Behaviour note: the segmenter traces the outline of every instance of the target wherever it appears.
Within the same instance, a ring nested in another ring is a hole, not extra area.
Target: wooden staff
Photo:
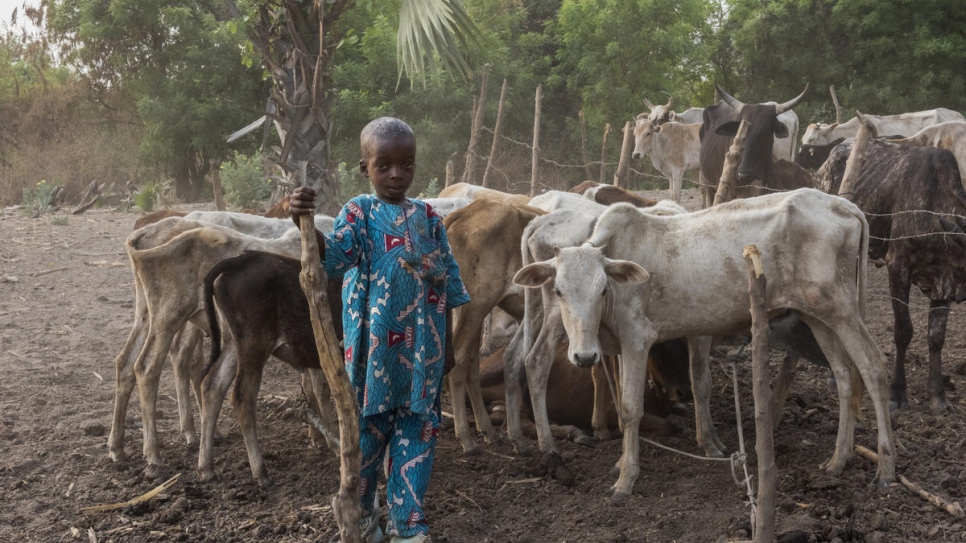
[[[865,151],[871,139],[877,137],[877,130],[860,112],[856,111],[856,114],[861,124],[860,128],[854,140],[853,147],[846,164],[846,167],[841,184],[839,188],[838,195],[849,198],[853,190],[853,186],[858,178],[865,161]]]
[[[360,531],[361,505],[359,490],[361,467],[361,457],[359,433],[359,410],[354,389],[345,370],[339,339],[335,331],[326,294],[327,275],[320,262],[318,241],[313,214],[300,215],[299,220],[302,244],[300,284],[308,300],[312,325],[322,370],[329,384],[336,407],[339,423],[340,445],[340,488],[332,503],[342,543],[361,543]]]
[[[744,151],[748,125],[747,120],[742,120],[732,144],[726,156],[722,172],[712,205],[717,205],[734,199],[735,195],[735,183],[737,170]]]

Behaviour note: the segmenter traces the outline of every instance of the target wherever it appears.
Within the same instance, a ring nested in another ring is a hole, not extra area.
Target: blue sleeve
[[[335,220],[333,233],[324,234],[325,244],[325,251],[322,264],[327,274],[337,276],[343,275],[350,269],[358,266],[363,250],[365,211],[355,201],[351,201],[344,206]]]

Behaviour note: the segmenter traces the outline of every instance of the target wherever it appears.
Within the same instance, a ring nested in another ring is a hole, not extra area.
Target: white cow
[[[928,126],[951,121],[966,121],[966,117],[958,112],[944,108],[938,108],[932,110],[928,110],[897,115],[882,116],[862,114],[876,127],[879,136],[897,136],[908,137]],[[842,124],[834,123],[830,124],[820,123],[808,125],[802,139],[802,143],[808,145],[826,145],[839,138],[848,138],[855,137],[861,124],[856,116]]]
[[[628,496],[639,473],[638,424],[643,411],[640,399],[645,384],[647,355],[653,342],[682,337],[688,338],[698,442],[708,456],[720,456],[722,448],[709,417],[710,374],[707,363],[711,336],[732,333],[750,324],[746,265],[741,256],[745,245],[754,244],[762,251],[769,312],[793,309],[809,325],[830,362],[836,378],[841,406],[835,452],[824,468],[839,474],[852,452],[854,436],[853,394],[861,389],[849,373],[857,371],[869,391],[877,415],[879,462],[875,479],[882,485],[894,481],[896,456],[887,404],[885,359],[863,323],[869,225],[861,211],[847,200],[810,189],[800,190],[735,201],[690,214],[661,217],[648,216],[628,206],[613,206],[598,219],[592,235],[583,246],[560,249],[556,257],[525,266],[514,279],[519,285],[551,291],[570,342],[568,357],[576,366],[593,366],[604,352],[622,354],[621,376],[624,440],[618,480],[612,488],[614,500]],[[536,367],[529,383],[542,450],[554,450],[548,429],[535,411],[545,404],[545,372]],[[542,348],[539,340],[532,351]]]
[[[948,121],[924,128],[915,134],[907,138],[890,141],[894,143],[906,145],[929,146],[943,148],[952,152],[957,161],[962,180],[966,180],[966,121]]]
[[[655,105],[649,101],[646,96],[642,98],[645,105],[651,111],[644,117],[652,123],[659,125],[668,122],[676,122],[684,124],[702,123],[703,119],[703,108],[693,107],[688,109],[681,113],[678,113],[671,109],[673,105],[673,97],[669,96],[668,104],[660,105]],[[637,116],[640,119],[643,114]]]
[[[688,172],[700,170],[699,156],[701,143],[699,134],[702,124],[683,124],[675,122],[656,124],[639,116],[634,127],[635,146],[632,158],[639,159],[645,156],[650,157],[652,164],[659,172],[670,180],[670,198],[675,201],[680,201],[683,177]]]

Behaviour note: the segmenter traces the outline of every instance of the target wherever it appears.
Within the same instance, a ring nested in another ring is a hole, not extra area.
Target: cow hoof
[[[119,463],[127,461],[127,457],[123,450],[115,451],[113,450],[109,451],[109,457],[113,463]]]
[[[612,505],[618,506],[623,504],[623,503],[630,494],[622,491],[618,491],[612,486],[607,493],[607,497]]]
[[[166,478],[170,477],[170,470],[166,466],[158,464],[148,464],[143,473],[146,479],[154,480]]]
[[[612,435],[609,429],[605,428],[603,429],[595,429],[594,433],[594,437],[599,441],[607,441],[613,439]]]
[[[463,453],[464,456],[478,456],[482,454],[482,450],[479,446],[474,444],[472,447],[464,448]]]
[[[954,408],[948,400],[944,398],[934,398],[930,400],[930,410],[931,414],[936,416],[945,415],[954,411]]]
[[[275,486],[273,482],[269,477],[265,476],[258,479],[258,484],[261,490],[265,492],[268,492],[274,489]]]
[[[199,480],[206,483],[211,482],[217,479],[217,474],[211,469],[199,469],[198,472],[199,476]]]
[[[574,442],[579,445],[591,448],[595,448],[595,440],[589,436],[585,434],[579,436],[574,439]]]

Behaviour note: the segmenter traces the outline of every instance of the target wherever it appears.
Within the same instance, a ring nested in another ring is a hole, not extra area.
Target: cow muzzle
[[[632,158],[635,159],[641,159],[643,155],[639,152],[638,151],[634,151],[632,154]]]
[[[583,368],[589,368],[596,364],[600,359],[599,353],[595,351],[585,353],[573,353],[572,358],[572,362],[577,366]]]

